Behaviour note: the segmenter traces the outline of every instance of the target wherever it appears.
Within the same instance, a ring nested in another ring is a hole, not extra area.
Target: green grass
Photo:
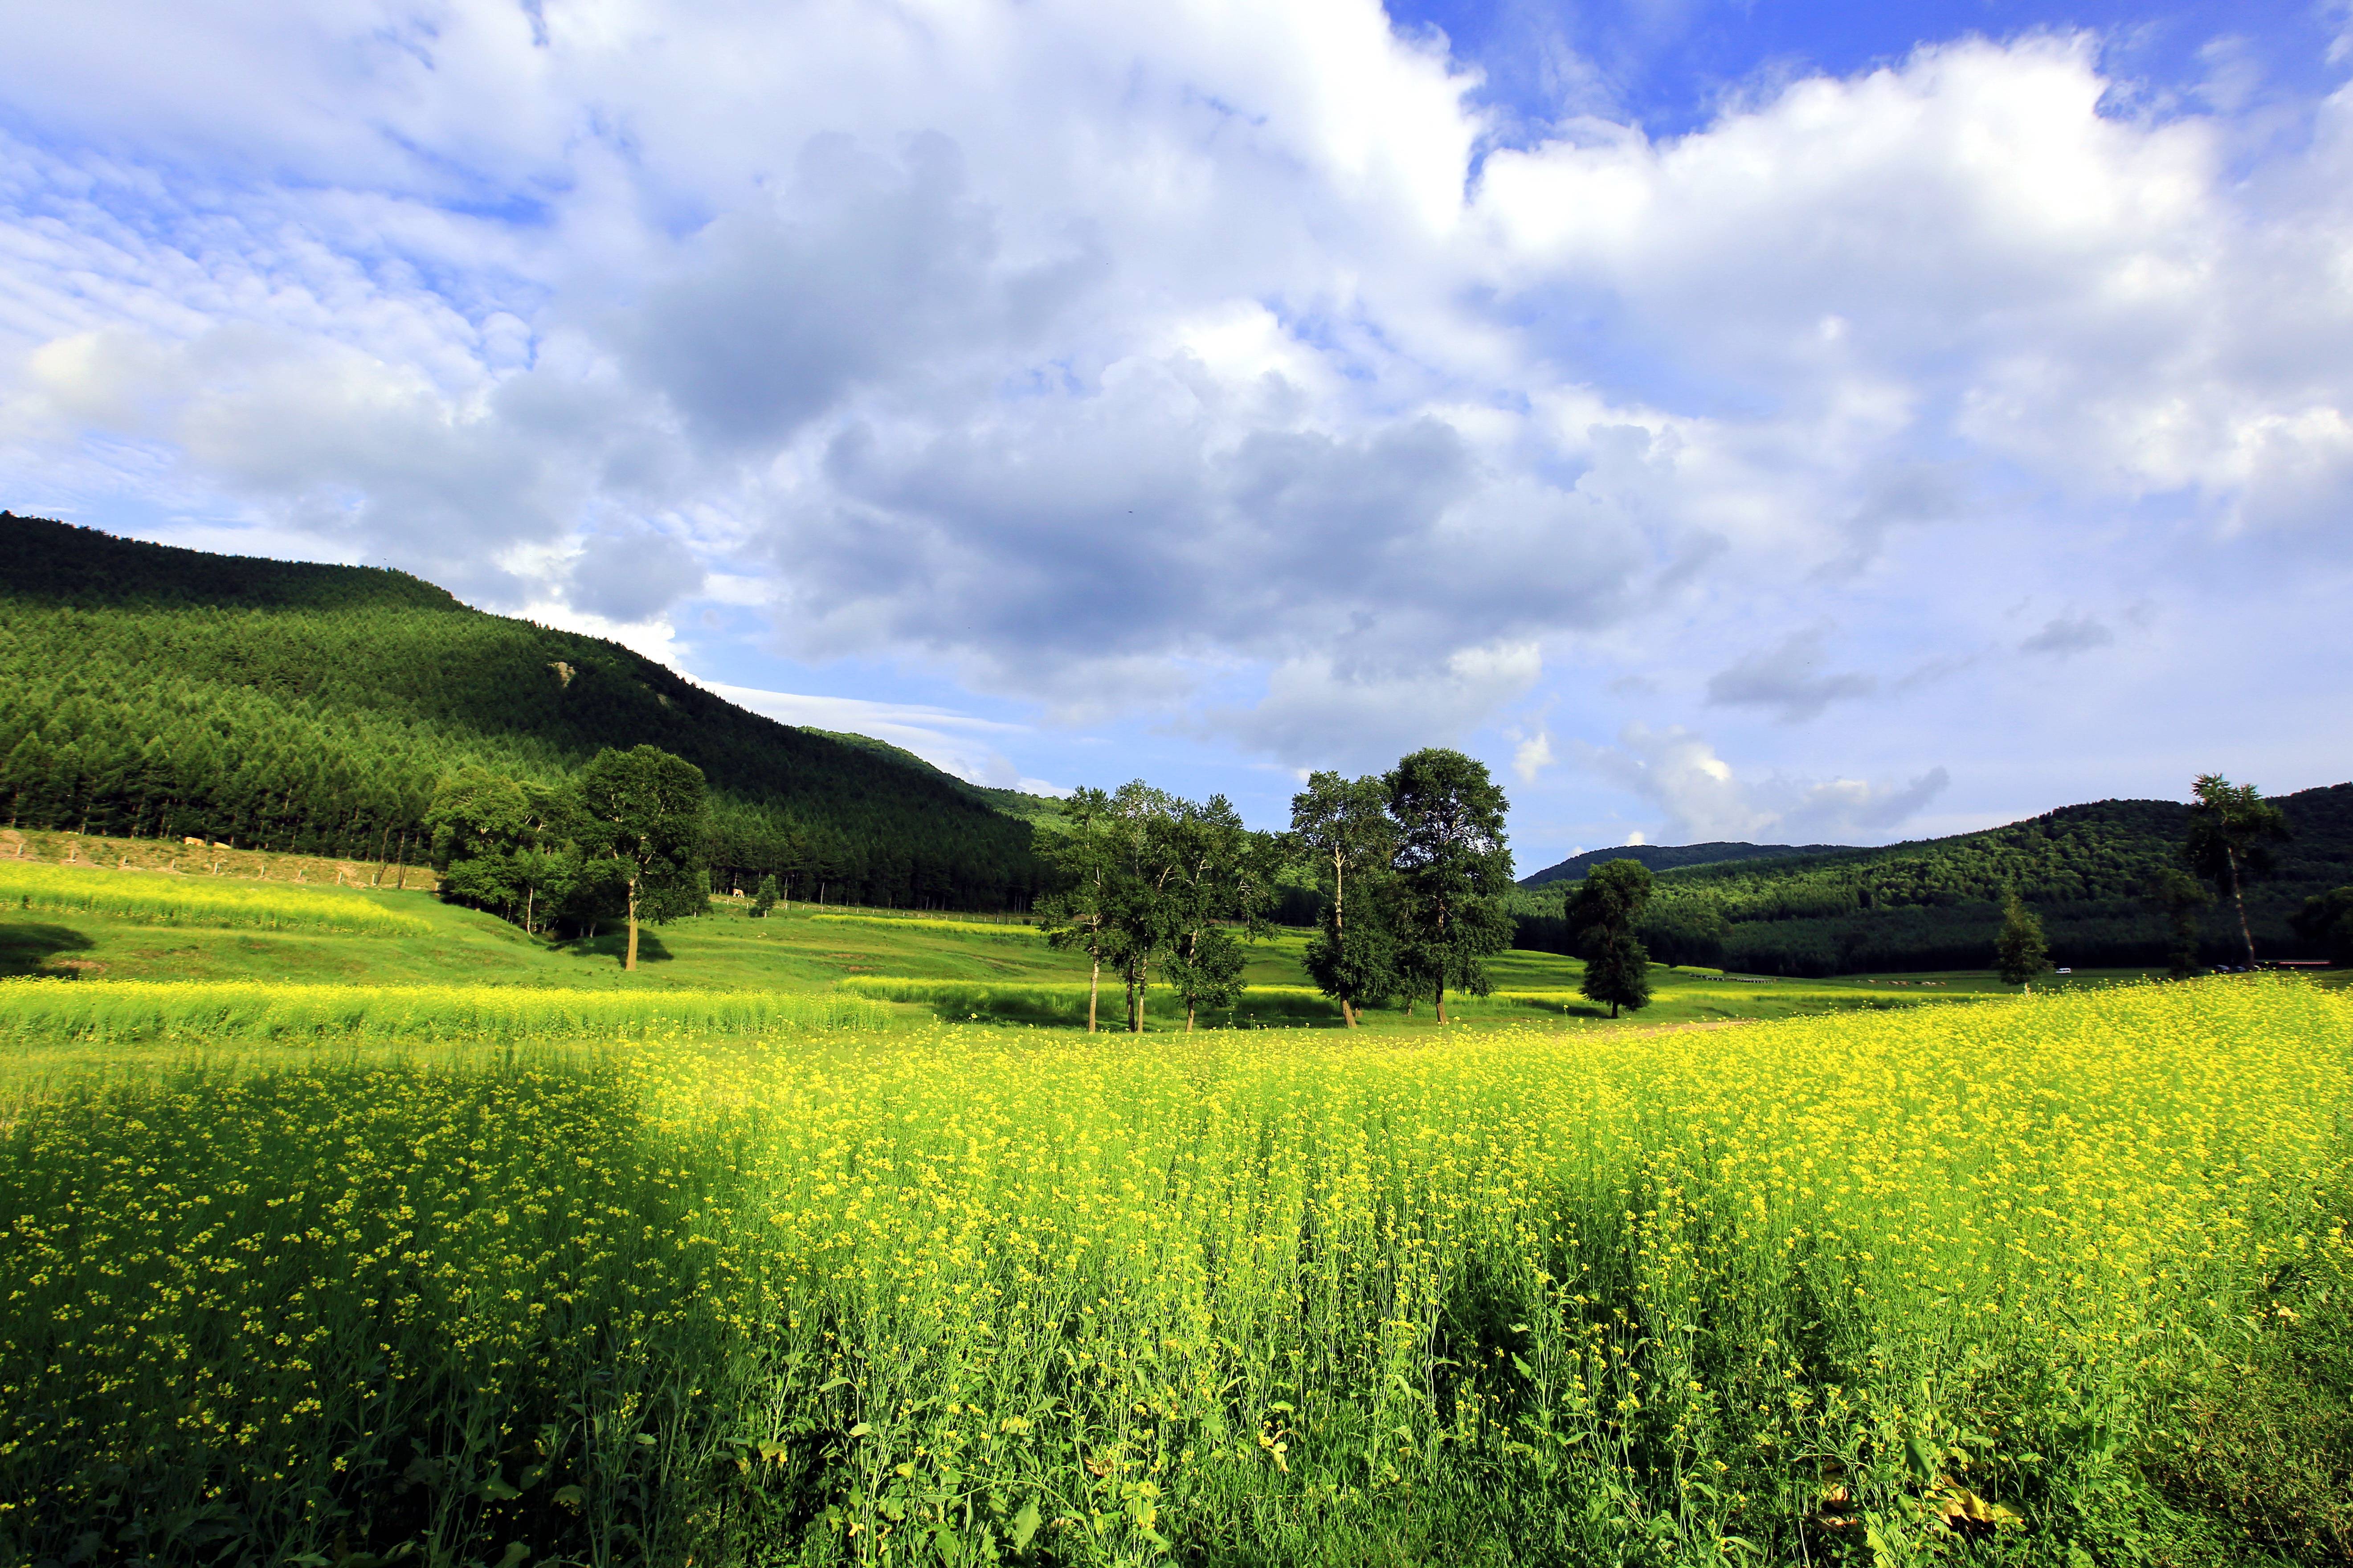
[[[1040,934],[1038,927],[1026,921],[1011,918],[997,921],[962,920],[938,916],[818,912],[806,917],[814,924],[845,923],[871,926],[911,927],[1014,939],[1032,939]]]
[[[403,921],[401,933],[358,935],[329,931],[163,925],[103,910],[0,910],[0,976],[80,974],[86,981],[204,981],[371,986],[440,986],[831,994],[838,985],[941,1016],[1063,1027],[1083,1023],[1084,961],[1045,945],[1027,926],[800,907],[757,920],[732,900],[718,901],[708,914],[646,930],[638,973],[623,973],[619,933],[558,944],[528,936],[502,921],[417,893],[317,893],[272,882],[231,890],[351,901]],[[1888,986],[1852,979],[1743,984],[1708,971],[1654,968],[1654,1005],[1617,1022],[1576,994],[1582,964],[1553,954],[1509,952],[1490,961],[1493,997],[1449,997],[1450,1017],[1477,1027],[1514,1020],[1641,1026],[1789,1016],[1845,1008],[1898,1006],[2000,988],[1988,977],[1943,988]],[[1285,930],[1250,949],[1244,1005],[1201,1026],[1340,1027],[1337,1007],[1313,992],[1303,963],[1308,933]],[[1436,1029],[1430,1007],[1370,1009],[1367,1027],[1417,1034]],[[1155,987],[1147,1009],[1148,1028],[1182,1027],[1181,1014],[1166,988]],[[1104,978],[1104,1021],[1124,1016],[1116,977]],[[95,881],[152,879],[118,872],[76,872]]]
[[[326,931],[372,935],[425,935],[431,923],[409,908],[390,903],[385,896],[356,890],[269,884],[246,884],[166,873],[59,866],[0,859],[0,905],[22,911],[63,912],[100,915],[143,924]]]
[[[2254,976],[1662,1033],[1504,1023],[1448,1037],[1298,1029],[1135,1041],[977,1026],[534,1042],[322,1051],[308,1037],[128,1074],[52,1072],[0,1085],[0,1561],[438,1563],[2331,1563],[2353,1552],[2353,1351],[2341,1305],[2353,1289],[2353,996]]]

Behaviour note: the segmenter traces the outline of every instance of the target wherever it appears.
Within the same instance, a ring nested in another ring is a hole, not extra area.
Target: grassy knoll
[[[2298,981],[2252,976],[1662,1034],[1507,1024],[1439,1039],[1371,1031],[1214,1032],[1153,1044],[960,1026],[458,1050],[253,1047],[233,1061],[159,1063],[153,1072],[0,1080],[0,1560],[480,1563],[2340,1563],[2353,1549],[2353,1345],[2341,1304],[2353,1290],[2353,997]]]

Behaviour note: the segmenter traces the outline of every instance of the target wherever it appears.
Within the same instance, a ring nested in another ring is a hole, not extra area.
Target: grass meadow
[[[115,1071],[0,1073],[0,1557],[10,1561],[323,1563],[2337,1563],[2352,1553],[2353,997],[2299,981],[2250,976],[1662,1033],[1512,1020],[1434,1033],[1229,1028],[1153,1040],[913,1018],[895,1027],[523,1034],[150,1050]]]

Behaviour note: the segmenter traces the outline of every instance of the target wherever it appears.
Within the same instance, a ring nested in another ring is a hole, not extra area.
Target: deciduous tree
[[[2014,889],[2005,900],[2003,921],[1996,941],[1997,970],[2001,979],[2010,984],[2024,985],[2050,967],[2044,931],[2040,919],[2029,909]]]
[[[652,746],[641,744],[625,752],[607,748],[583,768],[577,782],[584,823],[594,832],[596,850],[615,867],[625,891],[628,933],[624,970],[637,969],[640,920],[677,919],[708,901],[702,855],[706,806],[704,775],[695,765]]]
[[[1186,1013],[1186,1030],[1191,1033],[1198,1012],[1231,1007],[1243,994],[1244,944],[1267,934],[1282,852],[1270,836],[1248,829],[1229,800],[1220,794],[1200,805],[1180,801],[1172,816],[1157,826],[1176,870],[1166,884],[1170,953],[1166,973]]]
[[[1445,1023],[1444,999],[1449,988],[1483,995],[1489,988],[1482,958],[1507,947],[1514,930],[1508,901],[1513,888],[1512,859],[1503,827],[1508,802],[1482,763],[1452,750],[1430,747],[1402,759],[1384,779],[1398,843],[1393,862],[1398,885],[1398,965],[1408,987],[1434,998],[1439,1021]]]
[[[2340,967],[2353,967],[2353,887],[2344,887],[2307,898],[2290,923],[2299,935],[2319,945],[2327,960]]]
[[[1638,1011],[1651,1001],[1650,954],[1636,936],[1636,929],[1654,888],[1653,873],[1639,861],[1625,858],[1594,867],[1571,896],[1567,911],[1577,951],[1587,965],[1580,990],[1589,999],[1609,1005],[1613,1019],[1622,1008]]]
[[[2168,937],[2168,958],[2169,978],[2186,978],[2195,970],[2200,955],[2201,911],[2214,901],[2212,896],[2197,879],[2178,868],[2166,867],[2152,874],[2145,884],[2143,896],[2149,908],[2165,921]]]
[[[1389,876],[1397,846],[1396,826],[1388,815],[1389,797],[1387,783],[1376,775],[1349,780],[1334,772],[1314,773],[1292,803],[1292,842],[1325,884],[1326,896],[1316,936],[1309,942],[1304,963],[1320,989],[1338,1002],[1346,1026],[1357,1026],[1357,1008],[1384,1001],[1397,990],[1396,943],[1379,884]]]
[[[1112,918],[1119,871],[1111,798],[1101,789],[1081,787],[1060,805],[1067,831],[1045,837],[1039,849],[1049,877],[1050,890],[1036,908],[1050,946],[1087,955],[1091,964],[1088,1012],[1088,1032],[1097,1031],[1101,970],[1106,961],[1114,958],[1116,935]]]

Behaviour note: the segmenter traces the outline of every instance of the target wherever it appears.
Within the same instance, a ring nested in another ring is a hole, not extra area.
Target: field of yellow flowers
[[[2251,977],[1684,1033],[1576,1033],[1526,1026],[1409,1040],[1284,1030],[1131,1038],[955,1026],[718,1037],[649,1029],[627,1042],[249,1048],[232,1062],[192,1054],[133,1072],[1,1080],[0,1561],[290,1563],[1235,1563],[2342,1562],[2352,1550],[2353,1002],[2305,983]]]

